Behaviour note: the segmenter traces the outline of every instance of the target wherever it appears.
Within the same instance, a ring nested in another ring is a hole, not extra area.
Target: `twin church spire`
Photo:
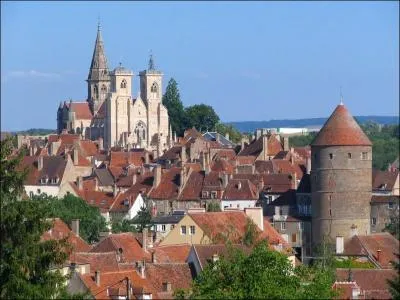
[[[109,80],[108,68],[106,56],[105,54],[103,41],[101,33],[101,27],[99,22],[97,33],[94,50],[88,77],[88,81]]]

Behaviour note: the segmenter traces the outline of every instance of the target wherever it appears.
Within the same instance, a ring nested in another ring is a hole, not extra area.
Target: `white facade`
[[[236,209],[243,210],[246,208],[251,208],[256,207],[256,204],[257,200],[228,200],[224,199],[222,200],[221,201],[221,208],[222,210],[227,209]]]

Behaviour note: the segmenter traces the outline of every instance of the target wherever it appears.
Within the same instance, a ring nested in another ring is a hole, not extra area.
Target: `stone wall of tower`
[[[369,146],[311,146],[312,164],[311,176],[312,198],[312,218],[313,244],[321,242],[323,237],[328,236],[333,243],[338,235],[346,239],[355,234],[370,234],[370,208],[372,177],[372,148]]]

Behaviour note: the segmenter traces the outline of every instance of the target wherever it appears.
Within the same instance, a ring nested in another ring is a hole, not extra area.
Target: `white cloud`
[[[33,78],[52,78],[50,79],[56,78],[60,78],[61,76],[60,74],[56,73],[43,72],[35,70],[31,70],[27,71],[11,71],[5,76],[9,77],[26,78],[30,77]]]

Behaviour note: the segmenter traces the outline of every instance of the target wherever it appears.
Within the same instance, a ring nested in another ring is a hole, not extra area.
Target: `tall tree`
[[[395,270],[397,271],[397,277],[396,275],[394,279],[388,280],[389,288],[391,294],[395,300],[400,300],[400,275],[399,277],[400,271],[400,255],[398,254],[396,254],[398,260],[396,261],[398,262],[393,262]]]
[[[180,98],[180,94],[179,92],[178,85],[174,78],[171,78],[168,83],[165,94],[163,95],[162,102],[163,104],[168,110],[169,119],[171,124],[172,130],[177,133],[177,135],[181,136],[186,128],[186,119],[185,114],[184,107]]]
[[[222,123],[217,123],[219,124],[216,124],[215,128],[217,132],[223,135],[229,134],[229,138],[232,142],[236,143],[240,143],[241,141],[242,135],[232,124],[226,125]]]
[[[203,104],[196,105],[190,106],[185,109],[188,123],[188,127],[194,127],[200,131],[204,131],[209,130],[207,131],[215,130],[215,126],[219,121],[219,117],[211,106]]]
[[[151,226],[151,215],[149,207],[146,205],[144,206],[142,206],[138,212],[137,215],[132,221],[133,224],[137,224],[138,226],[138,231],[141,232],[142,232],[144,228],[147,228]]]
[[[52,224],[44,218],[48,209],[47,203],[38,203],[30,201],[20,201],[23,188],[23,182],[26,172],[17,172],[16,167],[20,162],[22,156],[10,157],[12,150],[12,139],[5,139],[1,144],[0,161],[1,159],[0,174],[1,221],[0,230],[1,239],[0,248],[1,261],[0,272],[0,298],[10,298],[47,299],[59,296],[62,291],[63,283],[65,279],[59,272],[50,271],[50,267],[61,265],[67,257],[66,251],[67,247],[65,240],[57,241],[53,240],[41,241],[42,234],[51,228]]]

